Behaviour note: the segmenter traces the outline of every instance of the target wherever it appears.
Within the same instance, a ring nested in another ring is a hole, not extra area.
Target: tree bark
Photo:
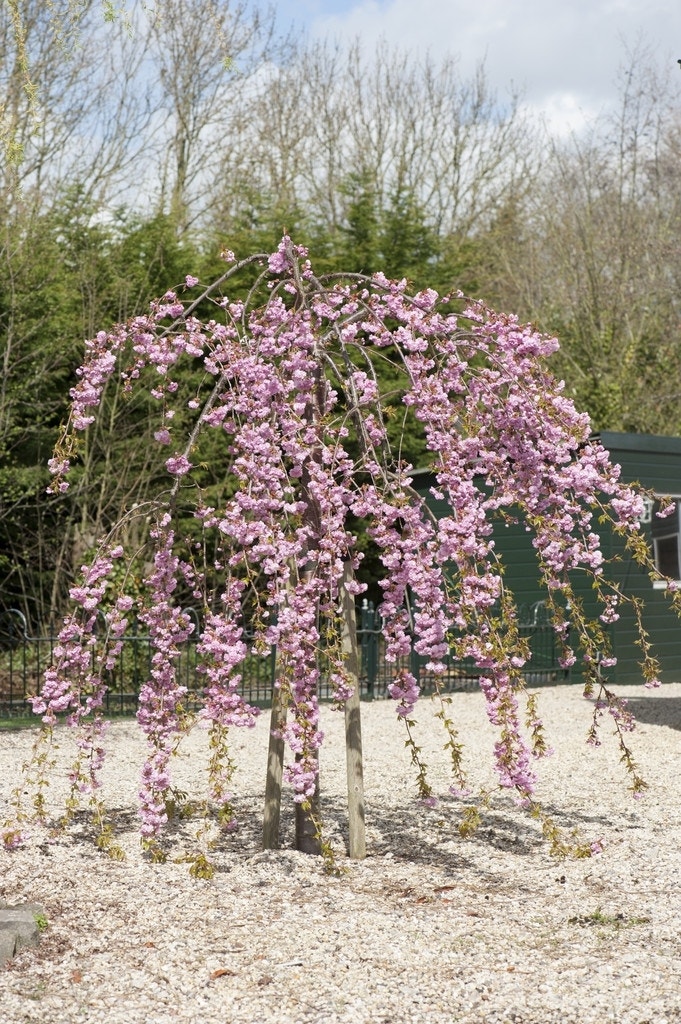
[[[320,855],[322,851],[321,844],[321,838],[319,830],[320,816],[320,795],[319,772],[317,772],[314,794],[309,800],[307,804],[295,803],[295,821],[296,849],[304,853],[315,855]]]
[[[343,627],[342,640],[348,674],[354,683],[354,693],[345,706],[346,755],[348,803],[348,821],[349,825],[348,848],[349,856],[354,859],[362,859],[366,857],[365,812],[363,773],[359,671],[355,605],[353,595],[348,592],[346,584],[353,579],[352,563],[346,560],[342,592],[342,609]]]
[[[284,751],[284,741],[281,733],[286,721],[286,708],[282,701],[280,688],[273,686],[266,784],[263,826],[263,850],[278,849],[280,844],[279,839]]]

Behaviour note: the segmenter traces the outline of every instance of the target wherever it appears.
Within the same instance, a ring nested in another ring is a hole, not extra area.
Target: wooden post
[[[342,590],[342,643],[346,658],[345,664],[354,686],[353,696],[346,702],[345,711],[346,753],[349,832],[348,851],[350,858],[359,859],[366,857],[365,814],[361,725],[359,670],[355,605],[354,596],[348,592],[346,585],[353,579],[352,563],[346,560]]]
[[[271,712],[264,813],[263,826],[263,850],[279,849],[279,838],[284,750],[284,742],[281,732],[286,722],[286,708],[282,701],[280,689],[273,685],[272,692],[272,707]]]

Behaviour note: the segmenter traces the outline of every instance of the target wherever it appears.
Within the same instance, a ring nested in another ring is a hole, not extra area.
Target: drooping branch
[[[173,748],[189,721],[172,674],[173,659],[189,625],[177,610],[174,592],[187,584],[207,598],[197,650],[207,682],[199,714],[215,728],[213,800],[228,808],[227,731],[253,722],[256,712],[239,695],[242,663],[276,649],[275,745],[270,754],[264,843],[277,844],[281,741],[290,752],[283,773],[300,808],[299,827],[318,849],[319,682],[327,672],[337,702],[347,708],[352,777],[358,780],[357,678],[349,602],[361,591],[357,522],[364,522],[380,563],[382,633],[388,662],[419,654],[436,680],[444,674],[449,651],[476,664],[490,720],[499,730],[493,757],[500,785],[533,807],[536,758],[547,752],[535,707],[528,710],[529,736],[521,707],[526,650],[520,642],[515,609],[491,535],[496,517],[523,516],[533,535],[541,575],[550,596],[566,664],[581,656],[587,685],[597,687],[606,709],[621,725],[623,710],[602,677],[604,633],[600,626],[575,613],[568,639],[563,611],[574,598],[571,576],[577,569],[592,580],[604,623],[612,620],[625,596],[607,583],[607,566],[593,522],[596,512],[627,538],[637,537],[642,497],[621,482],[605,451],[589,437],[589,419],[576,410],[546,365],[558,343],[514,319],[429,289],[415,294],[384,277],[316,278],[306,252],[285,237],[243,299],[221,293],[263,255],[243,259],[193,301],[184,302],[171,290],[149,312],[88,343],[89,358],[72,393],[72,414],[63,445],[52,460],[55,492],[65,490],[74,447],[70,437],[93,422],[105,382],[119,372],[128,391],[145,387],[159,404],[163,427],[156,432],[157,457],[169,479],[150,540],[156,565],[143,584],[147,593],[134,599],[111,580],[116,530],[83,584],[72,591],[75,608],[60,637],[56,664],[34,707],[49,723],[66,710],[88,740],[100,713],[103,674],[89,671],[91,620],[106,595],[113,632],[135,602],[154,649],[152,672],[142,691],[140,722],[150,741],[141,811],[144,836],[153,841],[163,827]],[[398,399],[422,432],[422,460],[435,476],[434,494],[449,506],[437,521],[412,485],[412,468],[391,445],[388,423]],[[231,467],[229,486],[216,508],[206,504],[193,461],[207,437]],[[412,734],[420,681],[402,668],[388,688],[407,727],[424,800],[432,797]],[[193,535],[169,500],[181,493],[183,508],[191,508],[213,560],[199,568],[178,552],[193,546]],[[465,787],[460,748],[445,714],[457,793]],[[648,684],[656,685],[654,661],[647,660]],[[116,661],[116,645],[107,651],[107,665]],[[632,542],[635,555],[645,564],[647,555]],[[382,374],[388,360],[391,376],[385,387]],[[357,790],[356,826],[363,814]]]

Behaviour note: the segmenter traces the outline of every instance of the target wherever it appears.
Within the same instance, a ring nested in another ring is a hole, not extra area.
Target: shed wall
[[[608,570],[612,579],[620,585],[624,594],[642,598],[645,604],[644,623],[661,666],[661,676],[664,681],[678,681],[681,677],[681,623],[670,607],[663,591],[654,589],[646,572],[637,565],[625,549],[623,541],[606,528],[601,528],[601,547],[606,557],[613,557]],[[681,438],[660,437],[606,432],[598,437],[610,454],[612,461],[620,465],[622,481],[638,483],[660,495],[681,495]],[[505,580],[518,604],[531,605],[545,597],[540,586],[538,565],[530,534],[521,522],[509,525],[496,523],[493,534],[497,550],[505,567]],[[640,665],[641,652],[636,645],[637,632],[633,614],[625,603],[618,622],[609,627],[618,666],[607,671],[610,681],[620,683],[640,683],[642,679]],[[434,481],[433,474],[417,474],[414,483],[438,519],[449,512],[447,503],[434,497],[428,492]],[[583,600],[587,614],[594,615],[598,613],[587,575],[575,574],[572,581],[577,595]],[[643,522],[642,531],[652,552],[651,524]],[[572,677],[580,674],[577,666]]]

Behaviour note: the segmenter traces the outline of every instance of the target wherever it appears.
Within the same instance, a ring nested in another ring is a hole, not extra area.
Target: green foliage
[[[375,184],[369,172],[362,171],[350,175],[343,184],[342,191],[348,201],[346,209],[346,224],[339,229],[341,242],[339,255],[343,265],[349,272],[371,273],[381,268],[380,259],[380,215]]]
[[[382,214],[380,238],[383,267],[387,277],[399,279],[404,276],[411,280],[426,283],[426,278],[430,281],[430,272],[439,255],[438,239],[432,227],[428,224],[425,212],[414,195],[401,188],[391,195],[389,204]]]
[[[650,923],[651,918],[647,916],[628,916],[621,912],[614,914],[606,914],[600,907],[588,914],[571,916],[568,920],[568,924],[575,924],[583,927],[596,926],[613,928],[618,931],[621,928]]]
[[[198,853],[191,858],[191,865],[189,871],[191,877],[198,879],[209,880],[214,876],[215,870],[213,866],[204,854]]]
[[[434,273],[437,278],[438,266],[443,261],[443,249],[441,241],[428,221],[427,214],[415,194],[402,186],[398,186],[383,199],[375,175],[367,169],[349,174],[340,188],[345,201],[344,220],[329,240],[326,267],[323,263],[319,269],[342,269],[347,272],[366,273],[381,271],[389,277],[398,279],[405,277],[417,287],[432,286]]]
[[[46,931],[49,925],[48,919],[45,914],[41,913],[34,913],[34,919],[38,930],[42,933]]]
[[[84,186],[75,185],[56,197],[47,212],[24,219],[20,216],[5,225],[5,243],[0,252],[6,271],[0,278],[0,359],[5,370],[0,395],[0,567],[6,580],[0,600],[5,607],[20,607],[34,630],[58,617],[68,583],[88,547],[126,505],[142,500],[149,481],[146,467],[149,437],[160,414],[153,401],[126,402],[119,386],[108,389],[105,399],[106,416],[101,426],[86,435],[81,452],[83,472],[76,471],[74,493],[57,501],[44,493],[49,480],[47,465],[67,411],[68,393],[84,355],[83,339],[146,308],[148,301],[182,279],[200,258],[196,251],[178,243],[171,221],[160,215],[145,220],[121,210],[105,218],[86,196]],[[113,456],[130,471],[122,477],[111,475],[110,467]]]

